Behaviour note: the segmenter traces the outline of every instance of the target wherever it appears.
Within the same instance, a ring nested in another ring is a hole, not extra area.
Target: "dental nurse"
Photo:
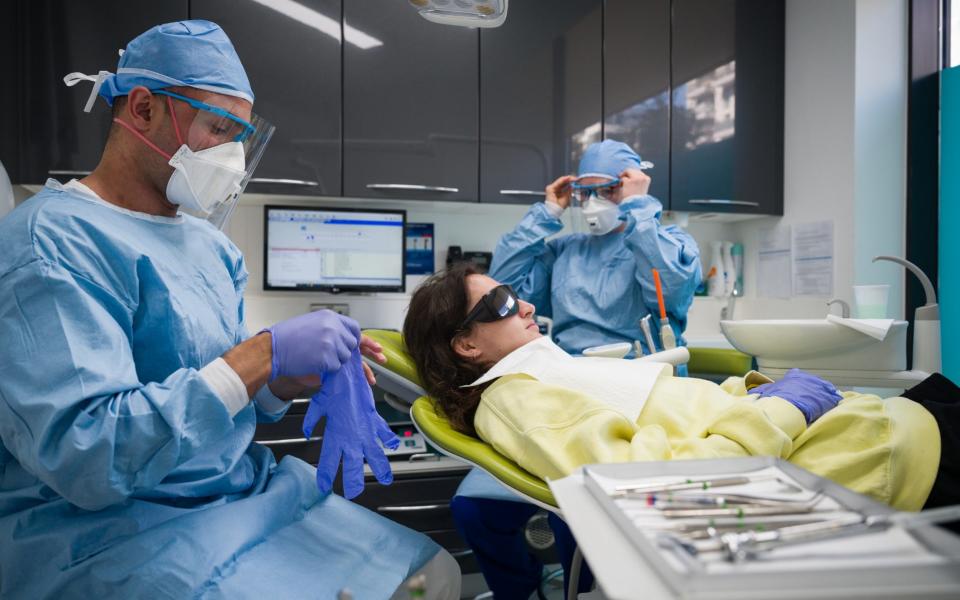
[[[589,347],[644,339],[637,321],[649,313],[659,325],[659,307],[651,269],[659,270],[667,313],[676,338],[681,345],[687,313],[701,279],[699,248],[693,238],[677,226],[661,225],[662,204],[648,193],[651,180],[641,169],[641,157],[624,143],[608,140],[591,145],[584,153],[576,176],[564,175],[546,187],[546,201],[534,204],[516,227],[500,239],[488,275],[513,288],[521,299],[535,306],[537,314],[552,317],[554,341],[570,354],[578,354]],[[472,549],[495,597],[527,597],[538,586],[542,564],[526,550],[522,529],[538,508],[521,500],[480,470],[473,469],[463,481],[451,503],[455,524]],[[580,201],[586,233],[575,233],[546,240],[563,230],[562,215],[575,197]],[[569,566],[575,545],[564,522],[550,520],[562,564]],[[582,591],[589,589],[590,577],[586,572],[580,581]],[[663,348],[645,348],[649,354]]]
[[[660,223],[662,203],[648,193],[651,180],[641,169],[641,157],[623,142],[607,140],[590,145],[581,159],[577,176],[564,175],[546,187],[546,201],[534,204],[514,230],[504,235],[495,249],[489,276],[513,287],[520,297],[536,306],[538,314],[553,318],[553,340],[570,354],[578,354],[588,347],[639,340],[646,345],[637,321],[649,313],[658,323],[659,311],[652,269],[660,271],[666,308],[676,339],[680,342],[695,290],[702,279],[699,248],[691,236],[675,225],[664,226]],[[563,229],[561,217],[575,195],[580,200],[587,233],[575,233],[546,240]],[[644,348],[648,354],[663,349]]]

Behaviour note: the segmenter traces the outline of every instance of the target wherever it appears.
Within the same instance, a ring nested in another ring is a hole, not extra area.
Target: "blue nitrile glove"
[[[360,327],[356,321],[329,310],[322,310],[308,313],[280,322],[264,330],[271,332],[272,342],[272,368],[270,382],[281,376],[299,377],[309,375],[321,375],[338,371],[357,347],[361,336]]]
[[[320,491],[325,494],[330,492],[342,457],[344,497],[350,499],[362,493],[364,486],[363,462],[365,458],[378,482],[387,485],[392,483],[393,477],[389,462],[377,439],[386,447],[396,449],[399,445],[399,440],[376,410],[372,392],[364,374],[359,349],[355,349],[340,371],[324,377],[322,388],[311,400],[303,424],[304,435],[309,438],[322,415],[327,417],[323,435],[322,446],[317,472],[317,484]]]
[[[761,385],[751,389],[749,393],[759,393],[761,397],[775,396],[784,399],[798,408],[804,415],[808,425],[812,423],[826,412],[836,406],[843,397],[831,383],[798,369],[790,369],[780,381]]]

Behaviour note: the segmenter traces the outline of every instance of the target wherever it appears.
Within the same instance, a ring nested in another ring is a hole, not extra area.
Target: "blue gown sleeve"
[[[228,410],[195,369],[181,367],[161,382],[143,384],[138,377],[130,338],[137,312],[102,286],[43,259],[35,259],[5,274],[0,281],[5,293],[0,294],[0,414],[0,439],[21,465],[73,505],[94,511],[123,501],[138,489],[154,487],[177,467],[199,454],[206,442],[227,436],[235,427]]]
[[[237,249],[237,260],[233,268],[233,278],[235,291],[240,300],[238,307],[238,319],[239,325],[235,342],[235,346],[248,339],[250,334],[245,321],[245,304],[244,293],[248,278],[248,274],[242,254]],[[259,401],[260,394],[267,394],[275,399],[276,398],[268,388],[265,392],[262,388],[252,400],[255,410],[256,419],[258,423],[275,423],[284,417],[292,403],[287,401],[281,410],[270,412],[265,410]]]
[[[520,297],[536,306],[538,314],[552,318],[552,309],[550,300],[552,267],[560,250],[561,240],[553,240],[547,243],[546,238],[562,230],[563,225],[559,218],[552,216],[542,202],[534,203],[517,226],[501,238],[495,249],[489,273],[491,277],[505,284],[511,285]]]
[[[699,248],[692,236],[676,226],[662,226],[660,222],[662,205],[656,198],[647,195],[627,199],[621,205],[621,219],[626,221],[624,243],[634,253],[636,264],[635,277],[641,288],[644,305],[659,323],[659,305],[652,273],[654,267],[659,271],[667,313],[678,342],[686,325],[687,313],[693,301],[694,293],[702,278]]]

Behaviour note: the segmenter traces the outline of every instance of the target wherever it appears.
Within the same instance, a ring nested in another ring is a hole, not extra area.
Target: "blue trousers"
[[[455,496],[451,502],[451,509],[458,530],[473,551],[488,586],[497,600],[526,600],[539,586],[543,565],[527,548],[523,532],[525,524],[539,509],[534,505],[520,501],[516,502],[463,496]],[[566,590],[570,568],[576,543],[566,524],[552,512],[548,519],[555,536],[557,552],[564,570],[564,585]],[[593,581],[592,574],[584,561],[578,586],[580,592],[589,591]]]

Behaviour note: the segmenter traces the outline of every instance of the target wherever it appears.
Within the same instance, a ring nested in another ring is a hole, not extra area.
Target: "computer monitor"
[[[406,215],[405,210],[331,208],[300,206],[278,206],[266,205],[264,216],[264,289],[338,292],[405,291],[405,231]]]

